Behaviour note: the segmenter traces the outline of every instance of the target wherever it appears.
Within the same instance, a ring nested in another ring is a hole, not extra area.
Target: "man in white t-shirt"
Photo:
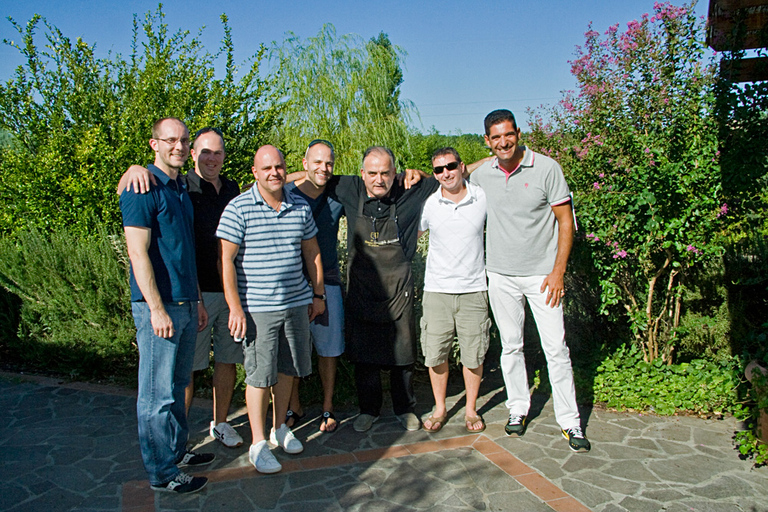
[[[436,150],[432,157],[433,172],[442,187],[426,200],[423,210],[418,234],[429,231],[430,243],[426,266],[421,327],[421,343],[435,399],[435,408],[423,422],[424,431],[437,432],[446,424],[446,393],[448,377],[448,357],[452,351],[454,336],[458,338],[466,392],[465,425],[468,432],[482,432],[486,426],[481,416],[477,414],[476,405],[483,369],[483,363],[489,344],[489,331],[488,300],[484,260],[483,234],[487,211],[485,194],[481,188],[464,180],[463,175],[465,168],[458,153],[454,148],[447,147]]]

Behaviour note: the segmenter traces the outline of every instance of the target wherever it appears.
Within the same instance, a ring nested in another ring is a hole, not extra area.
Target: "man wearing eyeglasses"
[[[227,420],[236,381],[236,364],[243,364],[243,349],[232,337],[227,326],[229,311],[224,296],[219,268],[219,241],[215,234],[222,213],[227,204],[240,193],[237,183],[222,176],[221,171],[226,155],[223,134],[216,128],[206,127],[197,132],[190,151],[195,165],[194,171],[180,177],[188,192],[193,206],[194,215],[195,249],[198,277],[203,303],[208,315],[209,323],[198,333],[191,378],[185,392],[185,404],[188,415],[194,396],[194,372],[207,369],[210,365],[210,354],[212,345],[214,356],[213,389],[213,417],[209,429],[210,436],[230,448],[243,444],[243,439]],[[152,173],[142,167],[133,165],[121,178],[118,193],[127,187],[143,192],[148,191],[151,183],[156,183]]]
[[[423,311],[421,322],[421,344],[435,399],[434,411],[423,421],[423,428],[430,432],[438,432],[446,423],[446,394],[449,368],[448,361],[455,335],[458,339],[466,393],[465,428],[470,433],[482,432],[486,426],[481,416],[477,414],[476,404],[483,371],[483,363],[489,344],[490,319],[488,315],[488,299],[485,273],[483,237],[487,211],[485,194],[479,186],[467,182],[463,177],[465,167],[457,151],[449,146],[435,151],[432,157],[433,174],[442,187],[427,199],[422,212],[419,234],[429,231],[429,245],[424,282]]]
[[[197,454],[187,450],[188,430],[183,392],[190,380],[197,331],[207,324],[206,310],[201,305],[196,271],[192,203],[179,175],[189,155],[189,133],[184,123],[177,118],[163,118],[154,123],[149,143],[155,154],[154,165],[147,166],[156,179],[146,195],[127,190],[120,195],[120,203],[129,258],[132,310],[136,327],[140,359],[139,364],[137,412],[141,455],[153,490],[180,493],[197,492],[207,484],[207,478],[190,476],[180,471],[176,465],[200,466],[211,463],[215,457],[211,454]]]

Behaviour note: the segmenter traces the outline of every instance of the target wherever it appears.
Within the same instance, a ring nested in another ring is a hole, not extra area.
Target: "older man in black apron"
[[[360,415],[353,424],[356,431],[367,431],[378,418],[382,404],[381,371],[389,371],[394,413],[407,430],[417,430],[421,424],[414,413],[415,399],[412,380],[415,357],[415,321],[413,309],[414,294],[411,261],[416,251],[418,225],[421,209],[427,197],[440,186],[435,179],[423,180],[408,190],[395,180],[394,157],[388,147],[374,146],[365,151],[361,176],[333,176],[326,190],[329,195],[343,204],[348,220],[348,289],[345,319],[347,355],[354,363]]]

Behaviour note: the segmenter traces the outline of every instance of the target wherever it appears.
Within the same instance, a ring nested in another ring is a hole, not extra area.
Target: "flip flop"
[[[430,414],[428,418],[422,422],[422,428],[426,431],[433,433],[439,432],[443,427],[446,422],[446,415],[438,416],[434,416]],[[426,420],[430,422],[432,426],[431,428],[427,428],[425,424]]]
[[[476,416],[465,416],[465,425],[467,432],[472,433],[478,433],[482,432],[486,429],[486,425],[481,415]],[[475,429],[471,428],[471,426],[480,421],[482,424],[481,428]]]
[[[327,433],[331,433],[335,432],[338,426],[338,423],[333,413],[329,411],[325,411],[322,415],[320,425],[321,426],[325,425],[326,430],[320,430],[320,432]],[[334,421],[332,429],[328,430],[328,423],[330,419]]]
[[[299,424],[302,419],[306,416],[306,413],[302,414],[299,414],[294,411],[289,409],[286,414],[285,423],[289,428],[292,428]],[[288,426],[289,420],[293,420],[293,424],[289,425]]]

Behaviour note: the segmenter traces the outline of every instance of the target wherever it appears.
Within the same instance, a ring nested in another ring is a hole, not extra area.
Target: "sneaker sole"
[[[268,469],[270,470],[264,469],[260,469],[254,465],[254,467],[256,471],[262,474],[272,474],[280,472],[282,470],[282,466],[278,468]]]
[[[212,433],[211,437],[218,441],[223,445],[228,448],[235,448],[240,447],[243,443],[243,441],[240,441],[235,444],[228,444],[224,441],[223,437],[219,437],[218,435]]]
[[[162,487],[150,486],[151,489],[156,492],[163,492],[171,494],[177,494],[181,495],[186,494],[192,494],[200,491],[207,486],[208,481],[206,480],[203,485],[198,488],[185,492],[173,490],[166,487]]]
[[[180,462],[176,464],[178,468],[188,467],[190,468],[201,467],[209,465],[213,463],[215,459],[212,459],[212,460],[205,462],[194,464],[192,464]]]
[[[589,448],[585,447],[581,448],[576,448],[572,447],[568,438],[564,433],[563,436],[568,441],[568,446],[570,450],[576,453],[586,453],[590,451],[591,447],[591,445]]]
[[[268,445],[274,448],[281,448],[285,453],[293,455],[298,454],[304,451],[304,446],[302,445],[300,449],[296,450],[292,450],[290,451],[287,449],[283,447],[278,443],[273,441],[271,437],[270,438],[268,442]]]
[[[505,434],[507,437],[518,438],[523,437],[523,436],[526,432],[527,428],[527,424],[521,432],[514,432],[510,433],[505,430]]]
[[[365,429],[359,429],[353,422],[353,430],[357,432],[362,433],[366,432],[371,429],[373,425],[379,418],[377,415],[371,422]]]

